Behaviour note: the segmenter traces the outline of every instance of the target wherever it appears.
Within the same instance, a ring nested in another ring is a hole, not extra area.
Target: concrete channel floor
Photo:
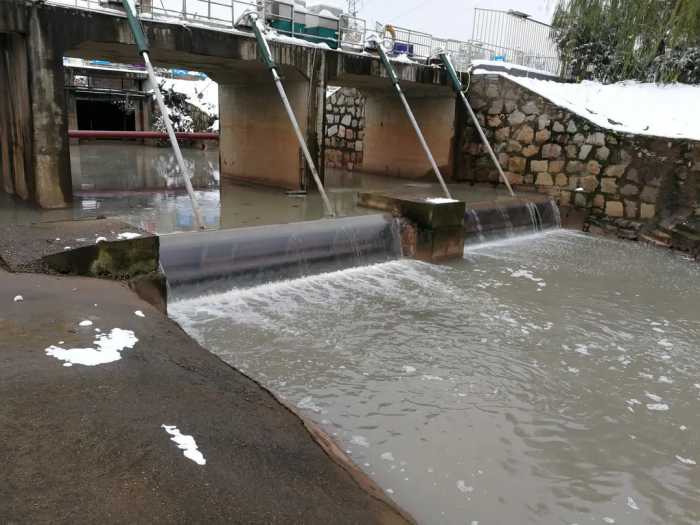
[[[84,278],[0,272],[0,465],[0,523],[405,523],[411,520],[382,498],[381,492],[347,464],[332,459],[328,447],[322,448],[302,421],[264,389],[199,346],[175,324],[117,282]],[[104,334],[115,328],[133,331],[139,342],[121,353],[121,360],[99,366],[65,365],[45,352],[47,347],[61,343],[66,349],[91,347],[99,328]],[[203,467],[186,458],[161,425],[176,425],[183,434],[193,436],[207,463]],[[92,322],[92,326],[79,326],[84,319]]]
[[[103,216],[123,221],[148,232],[160,234],[194,230],[194,220],[188,196],[184,191],[163,190],[141,191],[97,191],[76,193],[72,209],[40,210],[0,192],[0,224],[29,224],[37,222],[61,221],[99,217]],[[305,196],[289,196],[283,190],[223,182],[220,189],[196,191],[207,228],[221,229],[305,221],[323,218],[324,212],[320,196],[314,191]],[[327,191],[339,217],[376,213],[377,211],[357,206],[358,191],[396,191],[426,197],[443,197],[438,181],[416,181],[355,173],[339,172],[327,175]],[[488,184],[457,183],[448,185],[455,198],[469,202],[498,200],[509,197],[505,189]]]

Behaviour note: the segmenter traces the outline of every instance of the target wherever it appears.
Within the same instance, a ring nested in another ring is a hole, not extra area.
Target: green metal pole
[[[326,211],[327,217],[335,217],[335,212],[326,193],[322,182],[295,115],[287,96],[278,71],[278,67],[273,58],[268,44],[263,33],[262,23],[256,13],[251,13],[248,15],[264,62],[271,71],[274,81],[297,138],[315,182],[323,201]]]
[[[418,137],[420,143],[430,163],[447,198],[453,199],[450,193],[429,147],[419,126],[404,94],[401,88],[399,79],[394,68],[379,41],[375,40],[374,45],[378,52],[382,62],[400,98],[410,121]]]
[[[477,129],[483,144],[487,149],[491,158],[508,190],[511,196],[516,196],[502,168],[474,112],[465,95],[463,85],[458,74],[455,69],[448,54],[443,52],[438,55],[443,63],[449,76],[454,90],[458,93],[462,100],[464,105]]]
[[[139,53],[142,57],[147,70],[149,80],[153,87],[158,107],[159,107],[168,136],[181,173],[182,173],[187,191],[190,199],[197,228],[204,229],[205,227],[199,206],[193,189],[189,172],[186,168],[185,164],[169,115],[168,109],[165,104],[157,82],[156,75],[150,60],[148,42],[136,13],[136,9],[134,4],[134,0],[121,0],[126,12],[128,24],[133,34]]]

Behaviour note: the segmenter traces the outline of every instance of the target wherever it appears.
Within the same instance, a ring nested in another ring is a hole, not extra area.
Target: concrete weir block
[[[51,268],[60,273],[72,274],[96,277],[106,277],[122,280],[130,279],[137,276],[147,275],[158,271],[158,248],[159,244],[157,235],[126,240],[104,241],[91,245],[68,250],[50,255],[44,258]]]
[[[127,281],[132,289],[143,298],[164,312],[167,297],[165,283],[159,271],[159,255],[160,243],[158,237],[120,221],[107,219],[89,219],[72,221],[41,222],[28,225],[16,225],[0,227],[0,265],[12,272],[58,273]]]
[[[358,198],[358,205],[385,211],[402,218],[410,224],[415,231],[415,234],[401,236],[404,244],[408,241],[413,245],[403,247],[405,254],[427,262],[437,262],[455,258],[462,258],[464,249],[464,225],[465,203],[460,201],[446,202],[431,202],[425,198],[410,195],[392,194],[380,192],[360,192]]]

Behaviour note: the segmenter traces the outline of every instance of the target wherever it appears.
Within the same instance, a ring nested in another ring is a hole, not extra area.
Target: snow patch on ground
[[[138,238],[142,236],[140,233],[132,232],[125,232],[120,234],[116,237],[120,240],[130,240]]]
[[[137,315],[135,316],[143,318],[145,317],[144,313],[140,310],[136,310],[135,312],[134,310],[134,315]]]
[[[437,197],[435,197],[425,198],[425,202],[432,204],[440,204],[451,203],[460,202],[454,199]]]
[[[183,450],[183,455],[200,466],[206,465],[206,460],[203,455],[198,449],[195,439],[190,435],[183,435],[177,427],[163,424],[162,427],[171,437],[171,441],[175,442],[179,449]]]
[[[399,55],[395,57],[391,57],[391,61],[409,64],[415,64],[416,62],[411,59],[407,54],[399,54]]]
[[[267,30],[266,35],[267,39],[273,41],[292,44],[305,47],[313,47],[323,49],[330,49],[330,46],[324,42],[313,42],[303,39],[294,37],[280,33],[274,30]]]
[[[65,362],[63,366],[69,367],[78,364],[86,366],[94,366],[106,364],[120,360],[122,351],[133,348],[138,341],[133,331],[114,328],[108,333],[103,333],[99,334],[93,343],[95,347],[85,348],[64,348],[59,346],[53,345],[45,349],[45,354]]]
[[[627,81],[611,84],[588,81],[573,84],[515,76],[504,73],[500,73],[505,77],[565,108],[583,117],[604,128],[626,133],[673,138],[700,140],[700,104],[696,104],[700,97],[700,86],[681,84],[666,84],[642,83],[635,81]]]
[[[483,74],[496,74],[498,71],[487,69],[486,66],[491,66],[503,70],[515,70],[544,75],[554,78],[557,77],[548,71],[503,61],[482,59],[480,60],[472,60],[471,63],[472,69],[471,73],[476,75]]]

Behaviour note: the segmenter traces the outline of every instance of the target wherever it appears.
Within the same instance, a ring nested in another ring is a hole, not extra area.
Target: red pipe
[[[84,130],[69,130],[68,133],[69,138],[86,139],[93,138],[116,139],[168,139],[167,133],[154,131],[106,131]],[[175,134],[178,139],[185,140],[219,140],[219,134],[208,132],[179,132]]]

